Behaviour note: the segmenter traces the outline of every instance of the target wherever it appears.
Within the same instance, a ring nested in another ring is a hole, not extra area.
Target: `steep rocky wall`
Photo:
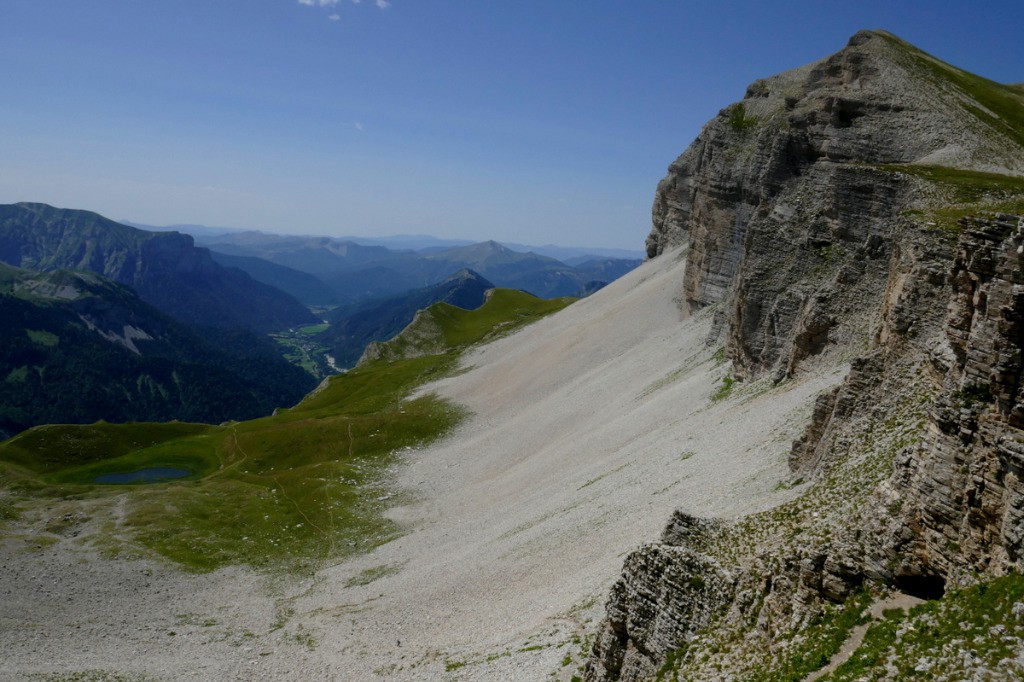
[[[891,305],[877,334],[878,348],[854,363],[843,386],[819,398],[806,436],[794,443],[790,464],[796,472],[819,477],[845,456],[847,435],[857,427],[856,414],[885,404],[893,396],[930,398],[916,443],[903,449],[895,459],[893,475],[875,493],[874,507],[893,511],[876,515],[863,524],[872,540],[863,559],[865,574],[891,582],[921,576],[958,585],[969,583],[976,574],[1000,575],[1020,568],[1024,550],[1024,412],[1021,379],[1024,344],[1024,223],[1018,215],[962,218],[963,231],[946,271],[946,286],[939,286],[933,262],[907,272],[894,271],[886,300]],[[883,384],[894,360],[910,356],[920,359],[919,385],[901,390]],[[908,348],[916,327],[926,329],[940,304],[945,316],[940,334],[920,333],[921,345]]]
[[[871,323],[857,317],[880,306],[863,300],[866,293],[880,291],[888,273],[878,266],[888,262],[902,213],[922,201],[921,186],[881,165],[942,161],[964,168],[990,167],[978,159],[1007,158],[1006,167],[1024,169],[1024,150],[1002,146],[964,108],[965,97],[927,75],[926,56],[888,34],[864,31],[856,34],[842,51],[820,62],[753,83],[742,101],[721,111],[671,167],[659,185],[652,210],[653,227],[646,244],[649,258],[686,241],[690,244],[684,287],[685,302],[691,309],[720,306],[710,341],[724,340],[739,377],[746,378],[771,370],[780,377],[792,374],[803,359],[852,340]]]
[[[707,534],[714,532],[718,524],[712,520],[702,519],[677,511],[663,534],[661,543],[644,547],[627,557],[622,576],[613,587],[606,606],[607,616],[599,629],[587,671],[588,679],[637,681],[651,678],[664,655],[691,639],[703,628],[707,627],[718,614],[734,597],[735,578],[712,558],[687,546],[700,544]]]
[[[1021,381],[1024,334],[1023,227],[1015,215],[964,220],[960,237],[918,215],[949,200],[941,186],[893,164],[940,163],[965,169],[1022,172],[1024,149],[992,138],[963,108],[968,94],[933,78],[931,59],[886,33],[860,32],[832,58],[751,85],[743,102],[722,111],[672,166],[656,192],[648,257],[684,242],[690,244],[683,293],[689,308],[718,307],[709,342],[725,345],[737,378],[786,378],[810,362],[848,360],[852,367],[842,386],[818,398],[807,433],[793,445],[790,462],[795,479],[814,482],[799,499],[776,510],[726,524],[676,514],[661,541],[631,554],[613,591],[585,673],[589,680],[650,680],[666,661],[688,672],[688,679],[746,679],[769,659],[778,662],[802,645],[803,630],[868,584],[899,589],[931,599],[947,588],[1024,567],[1024,412]]]
[[[942,378],[942,391],[930,407],[923,443],[899,459],[887,491],[901,506],[895,524],[913,530],[912,537],[881,533],[882,543],[872,560],[878,566],[895,566],[897,573],[931,575],[961,585],[976,573],[998,575],[1024,567],[1024,406],[1021,381],[1024,330],[1024,218],[1002,215],[991,218],[970,218],[960,221],[964,229],[950,274],[952,289],[944,338],[931,352],[931,364]]]
[[[790,462],[796,474],[819,482],[799,501],[774,513],[731,523],[694,519],[677,512],[659,544],[646,546],[627,559],[624,574],[614,588],[588,670],[589,680],[648,680],[671,653],[688,650],[699,679],[731,679],[693,662],[703,638],[747,641],[716,664],[742,679],[759,647],[774,648],[807,627],[828,604],[842,602],[868,581],[928,598],[940,596],[945,589],[1024,569],[1024,389],[1021,381],[1024,346],[1024,217],[1002,216],[962,219],[963,234],[947,251],[945,277],[936,276],[936,261],[921,257],[907,261],[895,255],[884,297],[890,308],[880,319],[873,350],[855,360],[843,385],[819,398],[807,433],[794,444]],[[701,566],[715,580],[716,590],[707,593],[688,587]],[[740,544],[752,548],[736,562],[723,561],[722,547]]]

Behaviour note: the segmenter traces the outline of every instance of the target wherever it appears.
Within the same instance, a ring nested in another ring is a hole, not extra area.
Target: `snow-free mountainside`
[[[302,579],[231,566],[193,576],[139,553],[126,540],[138,506],[158,503],[139,489],[30,507],[8,528],[3,639],[10,673],[97,669],[172,677],[310,678],[325,675],[338,679],[439,679],[449,675],[541,679],[568,657],[578,666],[584,659],[583,643],[624,553],[657,533],[681,498],[698,499],[704,513],[729,515],[761,509],[793,494],[779,488],[789,444],[807,421],[811,398],[840,379],[841,371],[825,370],[779,389],[750,385],[716,401],[727,367],[704,342],[711,317],[684,315],[678,308],[684,250],[653,261],[591,297],[462,357],[465,371],[419,390],[472,412],[452,434],[433,446],[408,446],[391,465],[374,498],[386,500],[394,540],[345,562],[329,552],[316,552]],[[275,518],[285,535],[302,533],[302,518]],[[311,536],[334,531],[327,517],[310,516]],[[281,491],[296,499],[305,485],[289,487],[286,470],[278,478]],[[310,481],[339,474],[327,464],[306,474]],[[261,440],[252,438],[228,445],[249,454]],[[158,497],[166,512],[175,514],[175,494]],[[381,434],[359,430],[354,447]]]
[[[887,33],[863,31],[831,58],[750,85],[743,101],[720,111],[657,187],[647,262],[584,299],[539,299],[516,289],[491,289],[474,311],[440,301],[421,311],[396,339],[371,345],[353,371],[330,378],[296,405],[257,419],[210,425],[178,422],[39,426],[0,443],[0,679],[475,680],[1009,680],[1024,677],[1024,381],[1024,93],[945,65]],[[97,477],[156,469],[183,472],[177,480],[100,486]]]

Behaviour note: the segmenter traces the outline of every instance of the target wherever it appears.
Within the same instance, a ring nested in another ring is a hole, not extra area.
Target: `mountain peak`
[[[480,253],[505,254],[516,253],[495,240],[489,240],[465,247],[461,247],[467,249],[472,249]]]
[[[847,47],[853,47],[861,45],[874,38],[879,34],[875,31],[866,29],[863,29],[858,31],[851,37],[847,43]]]
[[[471,281],[486,285],[489,288],[494,286],[491,282],[471,268],[462,268],[444,280],[445,283],[460,282],[467,282]]]
[[[513,251],[493,240],[490,240],[469,245],[456,247],[430,254],[429,258],[462,263],[479,268],[484,261],[493,262],[497,259],[505,260],[512,259],[519,259],[528,255]]]
[[[955,68],[885,31],[860,31],[839,51],[819,61],[751,83],[743,100],[725,108],[704,127],[695,143],[672,164],[654,206],[654,231],[648,241],[649,257],[683,242],[688,236],[672,227],[683,214],[688,214],[697,175],[717,174],[734,193],[758,198],[761,205],[785,183],[808,174],[827,173],[835,164],[870,166],[898,164],[934,165],[974,171],[1024,176],[1024,96],[1017,90]],[[681,197],[679,205],[668,201],[665,189]],[[719,167],[724,158],[730,159],[730,168]]]

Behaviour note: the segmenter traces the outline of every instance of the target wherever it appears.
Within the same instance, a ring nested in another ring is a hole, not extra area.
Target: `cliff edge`
[[[1024,172],[1024,122],[1020,114],[1024,99],[1018,91],[950,67],[886,32],[860,31],[839,52],[819,62],[752,83],[743,100],[722,110],[673,164],[657,189],[647,250],[649,258],[688,241],[690,245],[683,296],[691,310],[718,305],[718,319],[712,335],[728,334],[729,353],[739,376],[749,377],[770,369],[781,377],[792,373],[804,358],[832,345],[848,343],[865,328],[865,321],[854,319],[876,309],[872,297],[888,277],[888,260],[898,250],[905,211],[958,202],[957,187],[923,177],[931,166],[966,172],[988,172],[1020,177]]]
[[[790,451],[791,480],[781,485],[800,488],[797,498],[765,513],[729,520],[700,519],[677,511],[661,539],[632,553],[611,593],[585,674],[589,680],[695,679],[802,680],[826,666],[859,622],[871,619],[869,607],[896,593],[927,601],[908,615],[893,615],[867,633],[870,651],[860,647],[826,679],[904,679],[917,673],[952,680],[985,672],[994,680],[1024,676],[1024,631],[1015,604],[1024,599],[1024,512],[1021,358],[1024,347],[1024,219],[1024,100],[1020,92],[945,64],[886,32],[861,31],[835,56],[752,84],[742,101],[722,110],[672,166],[656,191],[648,256],[688,243],[682,305],[692,312],[711,307],[715,319],[706,342],[724,347],[736,382],[770,377],[781,383],[811,367],[850,363],[846,381],[816,399],[810,425]],[[972,610],[989,614],[976,634],[965,637]],[[910,632],[931,632],[918,642]]]

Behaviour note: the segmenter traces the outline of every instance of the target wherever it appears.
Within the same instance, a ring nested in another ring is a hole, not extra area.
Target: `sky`
[[[948,62],[1000,82],[1024,82],[1024,42],[1013,32],[1024,25],[1024,2],[883,1],[699,2],[668,0],[0,0],[0,202],[37,201],[151,225],[189,224],[258,229],[280,233],[374,236],[420,234],[477,240],[640,249],[650,228],[650,208],[657,183],[710,117],[742,97],[749,82],[833,54],[860,28],[884,28]]]

